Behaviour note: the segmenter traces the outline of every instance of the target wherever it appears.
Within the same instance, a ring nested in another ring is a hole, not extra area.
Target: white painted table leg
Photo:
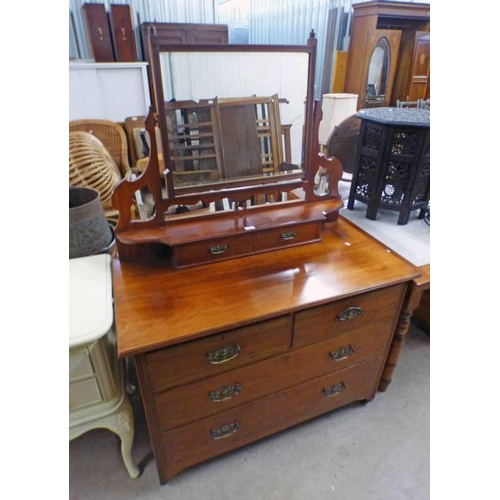
[[[126,468],[131,478],[137,478],[140,474],[140,470],[132,458],[132,449],[134,437],[134,419],[132,410],[128,400],[125,396],[121,404],[113,414],[106,417],[99,423],[103,426],[107,428],[119,436],[121,443],[121,454]]]

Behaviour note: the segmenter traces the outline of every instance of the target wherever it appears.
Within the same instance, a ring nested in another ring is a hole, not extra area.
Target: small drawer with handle
[[[273,248],[287,247],[321,240],[321,223],[317,221],[301,224],[296,224],[273,229],[260,231],[256,233],[256,250],[260,251]]]
[[[208,240],[200,242],[192,242],[175,246],[172,249],[172,262],[175,268],[187,267],[241,256],[252,253],[254,248],[254,239],[253,234],[248,233]]]
[[[346,334],[375,323],[388,322],[392,328],[397,320],[397,316],[406,286],[402,284],[356,296],[296,313],[294,324],[293,347],[298,348]]]

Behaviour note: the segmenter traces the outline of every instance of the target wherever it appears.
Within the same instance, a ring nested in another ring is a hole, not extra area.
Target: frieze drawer
[[[254,243],[254,238],[253,234],[249,233],[198,242],[192,242],[172,247],[172,263],[175,268],[182,268],[236,257],[248,254],[253,251]]]
[[[160,446],[165,451],[158,465],[162,482],[165,482],[183,469],[289,427],[326,412],[358,400],[373,398],[377,386],[383,359],[379,358],[325,376],[274,394],[256,401],[160,434]]]
[[[151,353],[146,355],[148,373],[151,386],[154,391],[167,389],[236,369],[242,366],[283,353],[289,349],[291,340],[291,323],[289,315],[232,330],[226,332]]]
[[[258,232],[255,234],[256,242],[256,250],[258,251],[298,245],[317,241],[321,241],[321,222],[312,222],[314,223],[297,224]]]
[[[313,379],[382,355],[386,352],[390,338],[390,333],[386,324],[371,326],[353,334],[346,335],[305,348],[297,350],[250,365],[157,394],[154,401],[156,420],[161,431],[168,430],[235,407]]]
[[[345,334],[375,323],[386,322],[390,325],[394,326],[406,286],[402,284],[367,293],[296,313],[294,325],[293,347],[298,348]]]

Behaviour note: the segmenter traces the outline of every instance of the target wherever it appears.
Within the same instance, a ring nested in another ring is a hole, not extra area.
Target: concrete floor
[[[178,500],[331,500],[425,500],[430,498],[430,337],[416,326],[412,324],[391,384],[386,393],[378,393],[373,401],[366,405],[357,404],[338,410],[182,472],[165,485],[159,483],[138,392],[131,397],[136,417],[136,433],[133,454],[143,472],[135,481],[128,476],[120,455],[118,438],[108,430],[91,431],[69,443],[69,500],[155,500],[159,499]]]

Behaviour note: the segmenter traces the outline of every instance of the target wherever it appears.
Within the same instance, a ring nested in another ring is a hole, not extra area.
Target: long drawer
[[[146,355],[148,376],[153,391],[157,391],[167,389],[212,376],[264,359],[286,352],[290,348],[291,336],[291,325],[289,315],[223,333],[151,353]]]
[[[339,336],[365,327],[371,324],[382,322],[388,322],[394,324],[406,285],[402,284],[367,293],[300,312],[295,315],[293,339],[293,347],[298,348]]]
[[[317,377],[322,376],[384,354],[391,337],[390,325],[385,323],[366,328],[353,334],[349,334],[305,348],[297,350],[222,374],[156,394],[154,406],[159,429],[163,431],[177,427],[294,386]]]
[[[279,392],[259,400],[160,434],[161,449],[165,451],[159,459],[158,467],[162,484],[182,470],[193,465],[279,431],[336,408],[361,399],[371,399],[374,395],[378,381],[383,358],[378,358],[308,382],[284,391]]]

